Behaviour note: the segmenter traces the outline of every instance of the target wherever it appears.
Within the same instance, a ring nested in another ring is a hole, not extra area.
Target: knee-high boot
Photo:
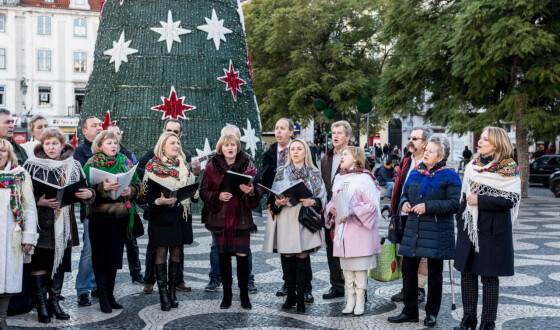
[[[182,271],[180,262],[170,262],[169,282],[168,287],[169,298],[172,308],[178,308],[179,303],[176,294],[176,286],[179,285],[180,277]]]
[[[296,286],[297,296],[296,300],[297,304],[297,313],[305,313],[306,309],[305,305],[304,296],[308,280],[308,270],[310,266],[310,258],[299,258],[295,257],[296,259]]]
[[[110,304],[107,292],[108,288],[108,278],[107,280],[108,271],[104,269],[102,270],[94,270],[95,281],[96,283],[99,296],[98,298],[101,311],[104,313],[112,313],[112,308]]]
[[[114,296],[114,291],[116,279],[117,270],[116,269],[112,269],[107,271],[107,294],[110,305],[112,309],[123,309],[123,306],[119,304],[116,300]]]
[[[346,300],[346,305],[341,314],[353,314],[356,303],[356,291],[354,286],[355,282],[355,276],[356,272],[347,270],[344,270],[344,275],[346,291],[347,295]]]
[[[236,255],[237,264],[237,268],[238,286],[240,290],[240,296],[241,304],[242,308],[247,309],[251,309],[252,305],[249,298],[248,288],[249,278],[249,259],[248,255],[242,256]]]
[[[285,301],[283,305],[282,304],[282,309],[291,309],[296,303],[296,257],[284,257],[280,260],[282,261],[283,276],[286,284],[287,290],[287,296]]]
[[[38,316],[39,323],[50,323],[51,321],[48,313],[47,306],[46,296],[47,282],[47,275],[46,274],[42,275],[32,275],[33,281],[33,292],[36,299],[36,308]]]
[[[219,261],[220,273],[222,281],[223,291],[223,298],[219,308],[223,309],[227,309],[231,306],[232,296],[232,272],[231,255],[226,253],[221,253],[223,254],[219,254]]]
[[[158,286],[158,293],[159,291],[161,310],[164,311],[171,311],[171,304],[169,300],[168,290],[167,285],[167,267],[166,262],[162,264],[156,264],[156,275]]]
[[[364,314],[365,306],[365,298],[367,287],[367,271],[355,271],[354,274],[356,289],[355,288],[356,294],[356,304],[354,310],[354,315],[360,316]]]
[[[49,298],[47,304],[47,308],[49,316],[54,315],[58,319],[62,320],[66,320],[71,319],[69,315],[63,311],[59,304],[61,291],[63,286],[64,278],[64,272],[59,272],[57,271],[54,275],[52,279],[48,288]]]

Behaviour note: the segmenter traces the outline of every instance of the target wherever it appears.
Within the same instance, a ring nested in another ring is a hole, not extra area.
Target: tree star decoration
[[[196,148],[196,150],[198,157],[200,157],[211,154],[212,152],[212,150],[209,143],[208,138],[205,138],[205,141],[203,150]],[[205,160],[207,161],[201,162],[201,168],[203,169],[205,168],[208,161],[209,160]]]
[[[163,113],[162,120],[169,118],[178,119],[176,118],[180,117],[187,120],[183,112],[192,110],[197,108],[195,106],[187,105],[183,104],[185,97],[177,98],[177,95],[173,85],[169,97],[170,98],[161,97],[163,104],[155,106],[150,109],[157,111],[162,111]]]
[[[104,120],[104,122],[102,124],[102,129],[105,130],[111,125],[117,124],[116,123],[116,121],[111,121],[110,116],[110,112],[111,111],[107,110]]]
[[[119,0],[120,2],[121,7],[122,5],[124,1],[125,0]]]
[[[244,15],[243,13],[242,6],[240,0],[237,0],[237,6],[238,4],[237,11],[242,27],[243,31],[245,31]]]
[[[252,157],[255,157],[255,153],[257,148],[257,143],[261,141],[260,140],[255,134],[255,129],[252,129],[250,121],[247,118],[247,128],[242,128],[244,132],[244,134],[240,139],[240,141],[246,143],[246,145],[245,149],[251,151]]]
[[[115,63],[115,72],[118,72],[122,62],[128,62],[127,56],[138,52],[138,50],[130,48],[129,47],[131,40],[125,41],[125,34],[124,30],[123,30],[118,41],[117,42],[113,41],[113,48],[106,50],[103,54],[111,56],[110,63]]]
[[[197,29],[201,30],[208,33],[207,40],[213,39],[214,45],[215,43],[216,50],[219,50],[220,40],[226,41],[225,34],[229,34],[233,32],[223,26],[224,20],[218,20],[215,10],[214,8],[212,11],[212,18],[210,19],[206,17],[205,18],[207,24],[205,25],[198,26]]]
[[[238,77],[239,75],[239,71],[235,71],[231,59],[230,61],[229,66],[229,70],[223,69],[226,76],[218,77],[217,79],[225,83],[226,83],[226,91],[231,90],[235,102],[236,101],[237,95],[237,91],[241,92],[240,86],[246,84],[246,82]]]
[[[161,35],[158,41],[159,42],[166,40],[168,54],[172,50],[173,40],[180,43],[181,41],[179,37],[181,35],[191,33],[191,30],[185,29],[179,27],[181,21],[173,22],[172,13],[169,9],[168,14],[167,22],[160,21],[161,27],[153,27],[149,29]]]

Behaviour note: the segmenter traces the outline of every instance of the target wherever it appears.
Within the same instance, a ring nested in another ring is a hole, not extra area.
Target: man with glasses
[[[146,294],[152,294],[155,282],[155,266],[156,248],[148,243],[145,258],[144,292]],[[168,132],[175,133],[180,139],[183,133],[182,123],[176,119],[167,119],[164,124],[163,133]],[[150,148],[141,158],[138,163],[137,172],[140,178],[144,177],[146,164],[155,156],[154,149],[156,148]],[[191,291],[191,287],[187,287],[183,279],[184,259],[183,251],[181,248],[181,262],[180,283],[176,288],[177,290],[185,292]],[[200,162],[196,161],[192,163],[192,171],[195,176],[199,176],[201,169]],[[191,153],[183,149],[185,156],[185,161],[190,163],[192,158]],[[145,220],[149,220],[149,210],[145,210],[143,216]],[[171,261],[167,264],[171,265]]]
[[[412,170],[418,166],[422,160],[428,140],[432,134],[431,129],[422,127],[414,127],[409,138],[407,148],[407,152],[401,163],[401,170],[396,174],[391,201],[391,215],[395,216],[399,214],[402,216],[408,215],[402,212],[399,207],[404,185]],[[428,273],[426,260],[424,258],[418,267],[418,301],[422,303],[425,299],[425,284]],[[403,302],[403,295],[402,290],[390,298],[395,302]],[[402,265],[402,256],[399,256],[399,265]]]

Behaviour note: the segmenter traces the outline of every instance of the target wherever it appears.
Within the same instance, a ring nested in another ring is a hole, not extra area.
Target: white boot
[[[367,287],[367,271],[354,271],[356,288],[355,290],[356,294],[356,304],[354,310],[354,315],[360,316],[364,314],[365,306],[365,294]]]
[[[345,309],[341,312],[344,314],[349,314],[353,313],[356,302],[356,293],[354,287],[355,276],[355,272],[354,271],[350,271],[344,270],[345,285],[347,294],[346,299],[346,304]]]

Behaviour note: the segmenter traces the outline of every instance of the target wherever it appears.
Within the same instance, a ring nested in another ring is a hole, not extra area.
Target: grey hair
[[[449,140],[446,136],[442,135],[434,135],[429,138],[428,142],[434,143],[438,146],[438,150],[437,155],[439,156],[443,156],[444,160],[448,158],[450,153],[450,144]]]
[[[11,115],[11,113],[8,109],[4,108],[0,108],[0,115],[9,115],[7,116]]]
[[[348,121],[342,120],[340,121],[334,122],[331,126],[331,131],[336,127],[344,126],[343,127],[345,131],[347,137],[352,135],[352,129]]]
[[[229,129],[230,129],[236,132],[234,134],[239,138],[241,137],[241,133],[239,129],[236,125],[226,123],[226,125],[221,129],[221,133],[220,136],[221,136],[225,135],[225,131]]]
[[[283,118],[278,119],[277,123],[282,120],[283,120],[287,121],[289,125],[288,129],[290,130],[288,131],[294,131],[295,129],[295,125],[293,121],[287,118],[281,117]]]
[[[424,141],[428,141],[433,134],[433,132],[430,128],[424,127],[415,127],[410,131],[421,130],[422,132],[422,138]]]
[[[29,124],[28,128],[29,132],[32,132],[34,128],[35,122],[39,120],[45,120],[47,119],[43,116],[39,115],[36,115],[32,117],[29,123]]]

